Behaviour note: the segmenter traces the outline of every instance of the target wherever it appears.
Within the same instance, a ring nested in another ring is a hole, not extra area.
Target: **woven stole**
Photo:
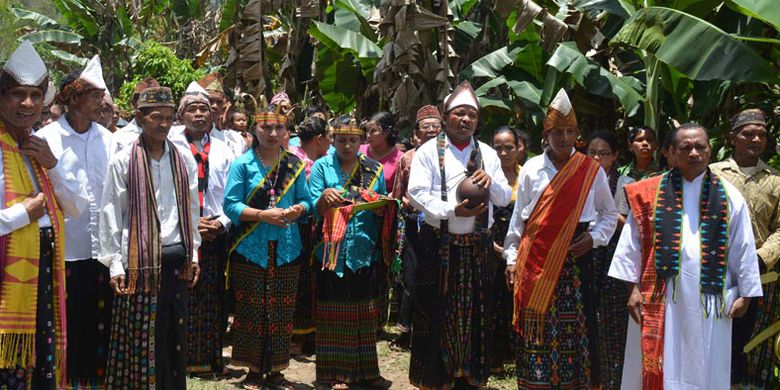
[[[596,161],[576,151],[556,174],[541,195],[525,226],[524,232],[520,241],[516,263],[514,300],[515,311],[513,321],[514,328],[521,336],[536,337],[538,341],[543,339],[544,319],[564,263],[569,254],[569,248],[590,189],[600,166]]]
[[[663,362],[666,284],[668,279],[676,280],[680,266],[682,199],[682,182],[676,169],[667,173],[625,186],[626,194],[640,233],[643,265],[639,288],[643,298],[641,331],[642,375],[643,389],[663,389]],[[712,306],[719,317],[723,314],[723,283],[725,279],[727,253],[728,211],[727,197],[719,178],[708,170],[704,177],[701,196],[700,229],[702,252],[700,280],[703,310],[708,315]]]
[[[159,290],[162,249],[159,220],[154,185],[151,174],[151,166],[148,154],[144,146],[143,137],[139,136],[131,147],[128,175],[129,215],[128,258],[128,289],[130,294],[134,294],[140,284],[142,292],[155,296]],[[166,146],[169,150],[170,162],[173,177],[179,224],[187,258],[181,269],[180,278],[188,281],[192,276],[190,263],[193,245],[188,172],[184,160],[176,148],[170,141],[166,140]]]
[[[245,203],[250,207],[255,209],[264,210],[268,208],[270,200],[269,191],[272,189],[269,183],[275,176],[277,178],[273,184],[275,193],[279,194],[277,197],[277,203],[281,200],[289,190],[305,167],[305,163],[298,157],[290,153],[285,149],[281,149],[279,156],[265,175],[246,198]],[[228,256],[237,248],[241,241],[254,231],[260,224],[259,220],[254,222],[244,222],[237,226],[232,245],[231,244]],[[261,165],[263,164],[257,159]]]
[[[200,216],[203,216],[204,206],[204,195],[208,188],[209,170],[209,163],[208,159],[211,145],[209,136],[204,137],[208,140],[203,146],[202,150],[199,152],[193,138],[185,131],[186,138],[189,144],[190,149],[196,161],[198,169],[198,190],[199,194]]]
[[[40,237],[37,219],[27,225],[0,238],[0,368],[31,367],[35,365],[35,341],[39,266],[40,258]],[[41,191],[45,194],[47,211],[51,220],[54,233],[53,279],[56,350],[56,379],[58,388],[66,383],[66,335],[64,237],[64,218],[55,197],[51,182],[46,171],[31,157],[30,162]],[[21,152],[10,133],[0,126],[0,146],[2,150],[3,172],[5,176],[4,203],[3,207],[7,208],[20,203],[34,192],[34,186],[24,162]]]

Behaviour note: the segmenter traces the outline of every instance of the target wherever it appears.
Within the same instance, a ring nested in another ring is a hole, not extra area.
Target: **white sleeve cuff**
[[[8,217],[11,227],[12,231],[14,231],[30,224],[30,219],[24,206],[21,202],[16,204],[15,204],[9,208],[4,210]]]

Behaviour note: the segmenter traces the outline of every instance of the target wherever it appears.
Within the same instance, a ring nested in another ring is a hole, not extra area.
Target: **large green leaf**
[[[732,8],[744,14],[763,21],[773,26],[776,30],[780,31],[780,1],[776,0],[727,0],[727,4]]]
[[[356,57],[362,58],[379,59],[382,55],[382,50],[378,45],[362,34],[345,28],[331,25],[317,21],[313,21],[308,30],[309,33],[325,45],[334,48],[339,48],[347,50],[355,54]]]
[[[34,32],[21,36],[19,39],[23,41],[28,41],[32,43],[55,43],[76,44],[80,43],[83,38],[81,35],[71,32],[62,30],[44,30]]]
[[[606,97],[617,97],[629,116],[635,114],[644,98],[636,88],[637,83],[628,81],[633,78],[626,76],[618,77],[586,57],[578,50],[575,42],[562,42],[558,47],[546,64],[558,71],[572,76],[576,83],[586,88],[590,93]]]
[[[50,50],[51,54],[60,59],[65,61],[74,63],[83,66],[87,63],[88,59],[74,55],[65,51],[57,49]]]
[[[58,22],[42,14],[28,10],[20,8],[12,7],[11,10],[14,15],[17,19],[24,20],[29,20],[34,22],[42,28],[49,29],[57,29],[61,28]]]
[[[463,69],[459,74],[461,79],[471,79],[477,77],[497,77],[499,72],[505,67],[513,62],[517,54],[524,48],[505,46],[478,59]]]
[[[631,16],[636,10],[634,6],[629,2],[622,0],[573,0],[572,2],[576,9],[587,11],[605,11],[625,19]]]
[[[100,33],[102,27],[98,21],[95,14],[95,10],[89,2],[84,2],[81,0],[52,0],[60,13],[64,16],[67,21],[69,26],[75,31],[85,36],[94,37]]]
[[[336,0],[335,2],[336,10],[335,16],[337,17],[335,25],[348,28],[359,32],[372,40],[376,40],[376,33],[367,21],[370,16],[371,5],[369,0]],[[339,15],[339,11],[345,11],[352,14],[352,21],[342,15]],[[345,26],[340,23],[339,18],[343,21],[352,24],[349,26]],[[354,28],[354,23],[357,23],[358,28]]]
[[[655,55],[659,61],[673,67],[690,78],[696,80],[731,80],[737,82],[751,81],[756,82],[776,82],[778,78],[777,71],[754,51],[719,28],[703,20],[674,9],[659,7],[650,7],[639,11],[630,19],[609,44],[627,46],[642,49]]]
[[[240,0],[224,0],[222,7],[222,16],[220,20],[219,27],[220,32],[224,31],[234,24],[237,20],[238,16],[238,12],[240,7]]]

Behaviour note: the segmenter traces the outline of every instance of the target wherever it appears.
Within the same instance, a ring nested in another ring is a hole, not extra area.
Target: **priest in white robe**
[[[608,275],[633,285],[627,308],[634,321],[629,321],[622,389],[730,389],[731,319],[745,314],[750,298],[762,295],[753,234],[745,200],[733,186],[710,171],[707,166],[711,153],[706,130],[698,124],[686,124],[675,130],[671,150],[678,167],[664,174],[625,187],[632,211],[622,232]]]

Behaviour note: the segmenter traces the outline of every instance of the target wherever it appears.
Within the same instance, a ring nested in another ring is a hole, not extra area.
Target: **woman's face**
[[[606,173],[609,173],[617,157],[617,153],[610,146],[606,141],[599,138],[594,138],[588,146],[587,155],[598,161]]]
[[[511,169],[517,166],[517,164],[519,153],[519,149],[512,134],[506,132],[502,132],[494,135],[492,143],[492,147],[497,151],[503,169]]]
[[[373,148],[382,147],[386,145],[387,141],[386,134],[379,123],[370,121],[366,125],[366,142]]]
[[[287,126],[283,123],[271,123],[263,122],[255,124],[255,133],[261,149],[269,150],[276,149],[283,145],[284,140],[287,136]]]
[[[350,161],[354,159],[357,155],[362,139],[362,137],[355,135],[336,135],[334,141],[334,147],[336,151],[337,155],[341,160]]]
[[[658,146],[656,137],[654,131],[643,130],[639,130],[633,141],[629,145],[629,149],[637,159],[647,160],[652,158]]]

